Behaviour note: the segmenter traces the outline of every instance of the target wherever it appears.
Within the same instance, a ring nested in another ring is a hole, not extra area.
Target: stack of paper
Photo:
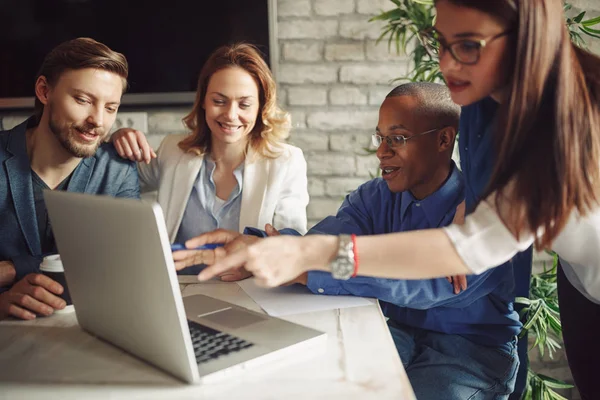
[[[238,282],[238,284],[265,312],[272,316],[281,316],[326,310],[362,306],[374,304],[375,300],[361,297],[351,296],[332,296],[312,294],[305,286],[297,284],[293,285],[273,288],[265,288],[258,286],[253,278]]]

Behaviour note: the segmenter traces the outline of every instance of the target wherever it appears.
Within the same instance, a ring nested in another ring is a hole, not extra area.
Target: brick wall
[[[380,32],[381,24],[368,22],[369,18],[382,10],[390,8],[391,1],[353,0],[278,0],[278,38],[280,49],[280,58],[277,66],[281,105],[292,113],[294,130],[290,141],[303,149],[308,163],[310,201],[308,215],[311,224],[336,211],[346,193],[370,178],[370,173],[376,172],[377,162],[375,156],[364,156],[362,149],[369,145],[369,136],[377,123],[378,108],[384,97],[392,88],[391,80],[405,73],[407,66],[406,58],[389,53],[386,43],[375,44]]]

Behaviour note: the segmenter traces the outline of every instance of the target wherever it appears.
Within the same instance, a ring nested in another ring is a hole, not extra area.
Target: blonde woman
[[[246,227],[262,227],[269,223],[278,228],[293,228],[303,233],[307,230],[306,209],[309,198],[307,188],[306,163],[301,150],[284,142],[289,133],[289,117],[276,106],[276,86],[270,70],[254,46],[242,43],[220,47],[212,53],[200,72],[195,102],[192,110],[183,120],[191,132],[186,135],[172,135],[165,137],[155,155],[140,131],[122,129],[114,134],[112,140],[121,156],[139,161],[139,176],[143,190],[157,190],[159,203],[164,211],[170,242],[182,243],[203,233],[222,228],[241,232]],[[222,276],[222,280],[236,280],[248,275],[236,271]],[[190,274],[199,272],[195,266],[181,272]]]

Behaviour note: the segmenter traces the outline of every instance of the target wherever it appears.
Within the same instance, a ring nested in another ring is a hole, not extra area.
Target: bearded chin
[[[58,124],[54,119],[53,114],[50,109],[49,126],[50,130],[54,135],[63,148],[73,156],[79,158],[88,158],[94,156],[102,140],[100,140],[93,146],[87,146],[77,143],[74,138],[70,137],[70,132],[69,128],[60,128]]]

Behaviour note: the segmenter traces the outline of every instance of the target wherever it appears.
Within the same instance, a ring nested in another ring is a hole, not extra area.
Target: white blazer
[[[261,157],[253,157],[256,153],[249,147],[244,167],[239,228],[240,233],[248,226],[263,229],[267,222],[279,229],[292,228],[303,234],[307,231],[306,209],[309,199],[307,184],[307,166],[301,149],[284,143],[282,153],[278,158],[272,159]],[[157,151],[157,158],[152,160],[150,164],[138,163],[139,178],[143,191],[158,191],[158,202],[163,210],[167,229],[171,243],[175,240],[194,183],[203,165],[203,157],[190,152],[184,152],[177,145],[187,134],[168,135],[162,142]]]

